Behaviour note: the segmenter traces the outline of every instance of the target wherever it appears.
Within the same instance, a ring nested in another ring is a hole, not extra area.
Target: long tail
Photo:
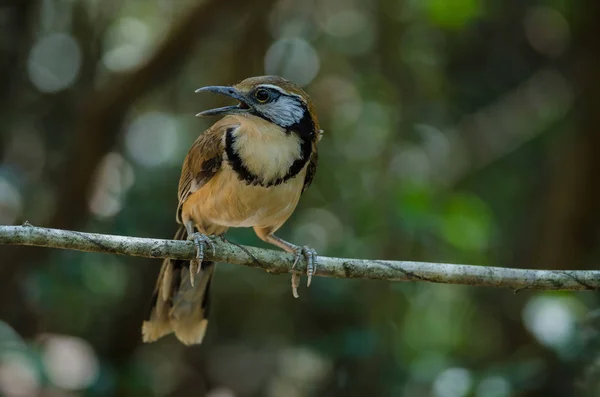
[[[172,332],[183,343],[188,345],[201,343],[205,334],[208,322],[210,298],[210,285],[215,266],[214,262],[203,261],[200,272],[194,276],[194,288],[190,282],[189,261],[183,260],[175,260],[166,258],[163,262],[152,300],[152,304],[148,318],[142,325],[143,342],[152,342]],[[188,237],[185,228],[181,226],[175,235],[174,240],[184,240]]]

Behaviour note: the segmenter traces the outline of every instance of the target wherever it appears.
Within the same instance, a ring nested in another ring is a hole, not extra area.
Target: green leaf
[[[476,17],[480,15],[481,11],[481,5],[479,0],[429,0],[426,5],[426,10],[430,20],[441,27],[450,28],[460,28]]]
[[[490,237],[492,226],[492,219],[490,211],[486,203],[472,195],[457,195],[452,197],[446,206],[442,217],[441,232],[442,236],[445,240],[456,248],[468,251],[480,251],[487,248]]]

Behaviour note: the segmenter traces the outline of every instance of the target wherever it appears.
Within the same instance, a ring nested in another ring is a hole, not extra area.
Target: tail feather
[[[206,331],[208,321],[210,285],[215,266],[214,262],[203,261],[200,271],[194,277],[194,287],[190,284],[189,261],[165,259],[162,266],[157,282],[148,319],[142,326],[143,342],[152,342],[172,332],[183,343],[188,345],[201,343]],[[177,232],[174,238],[182,241],[188,237],[183,225]]]

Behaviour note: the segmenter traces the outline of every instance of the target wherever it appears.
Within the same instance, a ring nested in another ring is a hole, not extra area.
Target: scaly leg
[[[214,256],[215,252],[215,247],[213,242],[207,235],[194,231],[194,225],[192,221],[188,220],[185,225],[188,236],[187,239],[193,241],[196,247],[196,258],[191,260],[189,268],[190,276],[190,282],[193,288],[194,286],[194,275],[200,271],[202,262],[203,262],[205,255],[206,248],[207,246],[211,248]]]
[[[316,251],[306,246],[297,246],[278,237],[271,233],[269,229],[261,228],[255,228],[254,230],[259,238],[284,250],[295,255],[295,259],[292,268],[294,268],[302,256],[307,260],[307,287],[309,287],[311,283],[312,277],[315,274],[317,265],[317,255]],[[297,290],[299,283],[298,276],[294,273],[292,276],[292,291],[295,298],[299,297]]]

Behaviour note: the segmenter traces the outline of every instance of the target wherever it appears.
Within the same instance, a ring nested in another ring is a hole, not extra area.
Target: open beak
[[[203,92],[211,92],[223,95],[228,96],[239,101],[239,104],[234,106],[229,106],[206,110],[195,115],[199,117],[231,114],[236,114],[248,112],[250,108],[245,99],[245,98],[239,91],[232,87],[224,86],[208,86],[200,88],[195,91],[196,93]]]

